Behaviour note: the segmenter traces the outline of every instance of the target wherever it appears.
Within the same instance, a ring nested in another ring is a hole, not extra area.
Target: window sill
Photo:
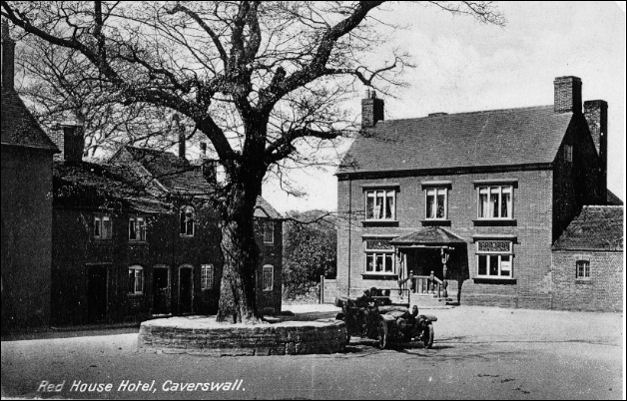
[[[394,273],[383,274],[363,273],[362,274],[362,279],[373,280],[396,280],[398,279],[398,275]]]
[[[112,242],[112,238],[93,238],[93,241],[96,243],[100,243],[105,244],[110,243]]]
[[[180,234],[179,233],[179,237],[182,238],[194,238],[194,235]]]
[[[472,223],[476,226],[516,226],[517,224],[517,220],[515,219],[474,219]]]
[[[135,298],[140,297],[144,295],[143,293],[127,293],[127,296],[133,298]]]
[[[146,245],[147,243],[147,241],[145,240],[133,240],[129,239],[129,245]]]
[[[575,284],[591,285],[593,284],[592,280],[588,279],[576,279],[575,282]]]
[[[363,226],[397,226],[399,225],[399,221],[397,220],[363,220],[362,222]]]
[[[487,284],[494,284],[513,285],[517,283],[517,279],[513,278],[500,278],[480,277],[476,277],[474,278],[473,279],[474,283]]]
[[[421,220],[421,224],[424,226],[451,226],[451,221],[447,219],[424,219],[426,220]]]

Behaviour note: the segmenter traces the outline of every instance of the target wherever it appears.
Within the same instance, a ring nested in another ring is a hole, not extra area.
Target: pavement
[[[460,306],[456,308],[420,312],[436,315],[434,348],[430,349],[414,348],[379,350],[366,341],[354,339],[343,354],[317,355],[217,358],[176,354],[138,353],[136,332],[121,334],[104,330],[80,337],[10,341],[2,341],[2,397],[49,398],[137,398],[294,399],[429,398],[452,399],[603,399],[624,398],[623,314],[547,311]],[[290,305],[285,307],[299,316],[319,317],[333,316],[338,310],[331,305]],[[131,386],[141,380],[146,388]],[[92,392],[86,384],[92,384]]]

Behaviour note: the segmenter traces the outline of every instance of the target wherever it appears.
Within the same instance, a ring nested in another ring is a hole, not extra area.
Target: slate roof
[[[573,115],[572,113],[555,113],[551,105],[523,108],[496,110],[451,114],[410,119],[403,119],[378,122],[375,127],[364,131],[354,142],[341,163],[338,173],[431,169],[547,163],[553,162]]]
[[[553,244],[553,250],[601,250],[612,251],[623,250],[623,206],[584,206],[581,212],[569,225],[557,241]]]
[[[201,167],[192,165],[185,159],[180,158],[172,153],[154,149],[126,146],[126,150],[130,152],[133,158],[141,163],[150,173],[153,177],[170,191],[182,194],[207,194],[211,193],[213,189],[209,182],[203,176]]]
[[[256,201],[256,205],[254,215],[255,217],[275,219],[283,219],[283,217],[277,210],[272,207],[268,201],[263,198],[264,197],[259,196]]]
[[[26,107],[23,102],[15,91],[11,89],[7,89],[3,87],[1,90],[1,141],[2,145],[11,145],[28,147],[46,150],[57,153],[59,150],[53,142],[45,133],[41,128],[39,124]]]
[[[447,230],[439,227],[426,227],[418,231],[405,235],[397,237],[390,241],[391,244],[398,245],[441,245],[461,243],[466,243],[463,239]]]
[[[141,163],[150,173],[154,178],[169,190],[180,194],[189,195],[195,194],[200,195],[205,195],[210,194],[213,190],[211,184],[207,181],[203,175],[201,166],[196,166],[172,153],[160,150],[130,146],[124,147],[130,152],[133,158]],[[255,217],[275,219],[283,219],[282,215],[267,202],[263,197],[259,196],[257,202],[254,214]]]
[[[608,189],[607,188],[606,195],[606,204],[609,205],[623,205],[623,201],[616,195]]]
[[[61,161],[55,161],[53,169],[54,191],[54,200],[61,203],[68,202],[76,206],[85,207],[123,207],[143,213],[170,213],[169,205],[150,195],[145,191],[138,178],[132,175],[128,168],[107,164],[98,164],[85,162],[77,163],[68,163]]]

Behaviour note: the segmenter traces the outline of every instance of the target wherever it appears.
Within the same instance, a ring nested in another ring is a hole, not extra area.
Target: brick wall
[[[451,280],[460,279],[461,303],[506,306],[550,308],[550,294],[552,197],[552,170],[533,170],[527,171],[427,176],[395,177],[377,179],[339,180],[338,185],[338,209],[340,216],[338,224],[338,261],[337,286],[344,288],[350,287],[351,296],[360,295],[364,289],[371,287],[397,289],[397,277],[391,276],[386,279],[375,279],[364,277],[365,259],[363,237],[371,235],[385,235],[389,238],[421,230],[425,212],[425,197],[421,181],[451,181],[451,186],[448,195],[448,216],[451,224],[443,227],[463,238],[467,243],[457,251],[455,266],[448,266]],[[477,275],[475,238],[479,235],[511,236],[517,239],[513,245],[513,276],[516,281],[504,283],[494,282],[488,283],[475,280]],[[476,225],[473,221],[477,216],[477,196],[474,181],[488,179],[516,180],[514,191],[514,211],[515,225]],[[374,226],[364,224],[364,185],[397,185],[399,189],[396,197],[397,224]]]
[[[283,239],[282,225],[282,221],[276,220],[256,219],[257,242],[261,253],[261,261],[257,273],[258,278],[257,283],[258,288],[256,301],[259,310],[275,313],[280,312],[282,301],[282,268],[283,248],[282,237]],[[262,291],[262,277],[264,265],[271,265],[274,269],[273,279],[274,279],[272,291]],[[267,243],[263,241],[263,224],[267,221],[274,225],[274,243]]]
[[[1,171],[2,259],[2,331],[29,326],[44,326],[48,324],[50,316],[50,276],[52,204],[52,153],[21,147],[10,147],[3,145],[1,152]]]
[[[553,251],[553,308],[558,309],[596,311],[623,311],[624,284],[623,279],[623,253],[619,251]],[[586,280],[577,279],[575,275],[576,260],[588,260],[590,264],[590,278]]]

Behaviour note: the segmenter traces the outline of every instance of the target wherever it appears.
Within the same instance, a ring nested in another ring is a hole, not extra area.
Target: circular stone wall
[[[253,325],[216,323],[215,317],[173,317],[171,318],[150,320],[142,323],[139,330],[138,346],[140,351],[154,352],[202,354],[215,356],[238,355],[272,355],[333,353],[342,351],[346,343],[346,328],[344,322],[337,320],[287,321],[276,323],[265,323]]]

